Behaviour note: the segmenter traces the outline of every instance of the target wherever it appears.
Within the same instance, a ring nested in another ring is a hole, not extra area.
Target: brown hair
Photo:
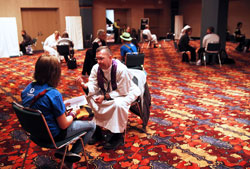
[[[59,83],[61,75],[61,65],[57,57],[53,56],[43,55],[38,58],[38,59],[35,66],[34,78],[37,82],[38,84],[42,85],[46,83],[50,86],[55,87],[57,87]]]

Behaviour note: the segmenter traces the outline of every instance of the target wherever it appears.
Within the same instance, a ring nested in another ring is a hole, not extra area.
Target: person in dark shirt
[[[26,54],[26,46],[30,45],[31,43],[32,45],[32,40],[30,36],[27,34],[25,30],[22,30],[21,35],[22,33],[23,41],[21,41],[19,45],[20,47],[20,52],[21,50],[23,54]]]
[[[250,41],[248,40],[246,40],[245,35],[241,33],[241,29],[243,25],[243,23],[242,22],[238,22],[237,25],[237,26],[234,33],[235,35],[235,40],[240,43],[239,44],[236,48],[236,50],[240,52],[244,50],[246,51],[244,52],[249,52]]]
[[[188,36],[190,36],[192,32],[192,28],[188,28],[185,33],[181,38],[179,41],[178,47],[180,51],[190,51],[191,53],[191,62],[196,62],[196,55],[195,48],[189,45],[190,37]]]

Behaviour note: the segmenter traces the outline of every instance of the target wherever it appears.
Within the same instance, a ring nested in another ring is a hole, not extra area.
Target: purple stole
[[[116,79],[117,63],[115,60],[112,60],[111,76],[111,82],[112,90],[116,90],[117,88]],[[97,77],[98,85],[104,93],[106,92],[104,88],[104,74],[101,68],[99,67],[98,66]]]

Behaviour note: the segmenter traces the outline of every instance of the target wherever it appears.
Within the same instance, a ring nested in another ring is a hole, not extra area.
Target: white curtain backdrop
[[[175,18],[175,39],[179,39],[180,37],[181,30],[183,27],[183,16],[181,15],[176,15]]]
[[[65,17],[66,21],[66,31],[68,32],[69,36],[69,38],[73,41],[74,45],[74,49],[83,49],[83,44],[82,29],[82,25],[81,16],[67,16]]]
[[[19,56],[19,47],[17,29],[16,18],[14,17],[0,17],[0,54],[0,58],[2,57]]]

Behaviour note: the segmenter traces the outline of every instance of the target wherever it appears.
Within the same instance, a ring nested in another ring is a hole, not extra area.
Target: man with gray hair
[[[96,54],[97,64],[92,68],[88,83],[84,83],[82,78],[78,77],[76,81],[82,87],[85,92],[87,96],[88,103],[94,112],[94,117],[93,121],[96,122],[97,127],[96,131],[91,140],[88,144],[94,144],[99,141],[103,140],[101,129],[100,127],[107,129],[112,133],[111,139],[104,144],[104,149],[115,149],[124,142],[123,133],[126,129],[128,117],[128,113],[131,103],[136,100],[139,95],[141,95],[141,91],[133,81],[132,82],[133,75],[129,72],[127,67],[118,60],[112,58],[112,54],[109,48],[104,46],[97,48]]]
[[[106,33],[103,29],[99,29],[97,32],[97,37],[92,43],[92,49],[88,49],[86,52],[85,58],[83,66],[82,75],[85,75],[87,73],[89,76],[92,68],[97,62],[95,59],[96,57],[96,49],[101,46],[106,46]]]

